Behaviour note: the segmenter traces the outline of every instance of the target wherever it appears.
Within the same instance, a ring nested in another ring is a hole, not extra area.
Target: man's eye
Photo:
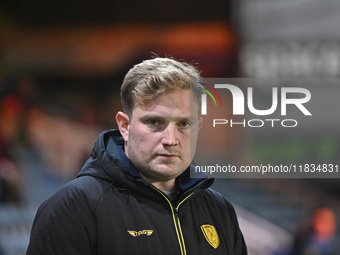
[[[186,128],[190,127],[190,121],[182,121],[184,122],[180,122],[179,126],[182,128]]]
[[[160,125],[160,122],[157,120],[148,120],[146,123],[151,126],[156,126]]]

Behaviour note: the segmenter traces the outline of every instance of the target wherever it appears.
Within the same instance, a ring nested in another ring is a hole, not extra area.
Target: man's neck
[[[151,180],[143,175],[142,173],[141,175],[144,179],[148,181],[154,186],[158,189],[163,191],[167,191],[171,192],[175,190],[176,188],[175,182],[175,178],[170,180],[164,181],[155,181]]]

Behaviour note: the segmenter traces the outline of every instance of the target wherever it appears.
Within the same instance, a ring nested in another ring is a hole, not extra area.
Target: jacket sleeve
[[[219,193],[215,191],[211,190],[210,190],[214,195],[215,199],[217,199],[218,203],[219,204],[223,205],[222,213],[222,217],[225,219],[229,219],[227,228],[231,230],[231,235],[233,235],[233,238],[231,242],[233,241],[233,245],[232,254],[235,255],[248,255],[247,248],[243,235],[239,226],[238,219],[234,208],[232,204]],[[223,220],[220,221],[223,222]]]
[[[234,208],[227,200],[226,202],[228,205],[231,216],[234,226],[234,243],[235,255],[246,255],[248,254],[246,244],[242,233],[239,227],[239,225],[236,213]]]
[[[53,196],[41,205],[36,215],[32,228],[29,246],[26,255],[89,255],[94,254],[95,244],[95,226],[88,200],[83,190],[71,185],[66,185]]]

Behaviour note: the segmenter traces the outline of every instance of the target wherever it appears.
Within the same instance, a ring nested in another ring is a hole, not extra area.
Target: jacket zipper
[[[173,205],[166,195],[165,195],[160,191],[157,188],[150,186],[163,196],[168,203],[170,207],[174,224],[180,248],[181,254],[182,255],[187,255],[185,245],[184,238],[183,236],[179,218],[178,213],[179,208],[181,204],[196,192],[193,192],[182,200],[177,206],[178,207],[174,207]]]

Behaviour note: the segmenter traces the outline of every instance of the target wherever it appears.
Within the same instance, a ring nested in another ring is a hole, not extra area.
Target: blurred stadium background
[[[336,0],[299,0],[281,1],[277,0],[181,1],[77,1],[30,1],[15,0],[0,2],[0,255],[18,255],[25,254],[29,238],[31,225],[38,206],[61,186],[76,176],[82,165],[89,156],[93,144],[101,130],[116,127],[114,115],[120,109],[119,90],[124,75],[132,65],[156,54],[160,56],[170,56],[192,63],[198,63],[204,77],[301,78],[319,77],[336,79],[340,77],[340,2]],[[250,255],[285,254],[294,241],[306,238],[303,231],[313,226],[324,241],[323,245],[335,252],[314,254],[340,254],[339,223],[332,217],[333,213],[339,218],[340,206],[340,185],[337,179],[218,179],[213,186],[222,193],[235,205],[239,215],[239,220],[248,245]],[[284,159],[291,163],[327,162],[338,163],[340,154],[340,129],[316,125],[303,135],[273,133],[269,135],[246,134],[248,139],[236,141],[229,137],[231,146],[236,143],[242,147],[229,153],[240,161],[244,160],[240,155],[247,155],[247,162],[269,159],[274,163]]]

